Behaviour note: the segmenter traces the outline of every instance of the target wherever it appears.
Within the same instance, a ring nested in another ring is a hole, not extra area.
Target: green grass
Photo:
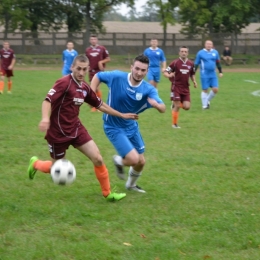
[[[41,117],[41,103],[46,94],[60,74],[60,70],[26,71],[15,71],[12,95],[0,95],[0,164],[1,172],[0,201],[0,260],[49,259],[61,260],[74,259],[123,260],[220,259],[230,260],[259,259],[260,251],[260,195],[259,191],[260,175],[260,140],[259,133],[260,97],[251,95],[253,91],[260,90],[260,85],[243,81],[250,80],[260,82],[258,73],[226,73],[220,81],[220,92],[212,102],[210,110],[202,111],[200,99],[200,88],[196,89],[191,88],[192,106],[190,111],[181,111],[179,121],[180,129],[172,129],[169,95],[170,83],[164,78],[159,85],[159,92],[167,107],[166,114],[159,114],[156,110],[151,109],[140,115],[139,124],[146,146],[146,165],[139,183],[148,193],[142,194],[128,192],[125,199],[117,203],[106,202],[102,197],[98,183],[94,175],[92,163],[71,146],[66,156],[75,164],[77,171],[77,179],[71,186],[65,187],[53,185],[49,175],[38,173],[33,181],[29,180],[26,171],[30,157],[36,155],[43,159],[49,159],[48,148],[43,134],[36,129]],[[117,186],[118,191],[124,191],[124,183],[115,176],[111,158],[115,151],[103,133],[101,113],[90,113],[88,106],[84,105],[79,116],[98,145],[109,170],[112,187]],[[103,84],[104,97],[108,91]]]

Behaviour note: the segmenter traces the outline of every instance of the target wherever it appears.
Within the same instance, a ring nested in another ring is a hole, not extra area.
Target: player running
[[[179,113],[179,109],[182,108],[185,110],[190,110],[190,98],[189,79],[191,78],[194,84],[195,89],[197,86],[195,75],[195,70],[194,65],[192,61],[188,59],[188,49],[185,45],[179,48],[179,58],[172,61],[168,68],[164,72],[164,76],[168,78],[171,82],[171,90],[172,112],[172,128],[181,128],[178,124]]]
[[[65,158],[66,152],[70,145],[77,149],[92,161],[94,167],[94,171],[101,187],[103,196],[110,201],[119,200],[125,197],[126,193],[119,193],[111,192],[108,171],[98,148],[85,128],[78,117],[81,104],[85,102],[108,114],[126,119],[136,119],[139,117],[135,114],[123,114],[113,109],[99,99],[89,86],[84,80],[86,74],[88,70],[88,58],[84,55],[79,55],[74,60],[72,67],[72,73],[59,79],[48,93],[42,105],[42,120],[40,121],[39,128],[42,131],[47,131],[45,138],[48,143],[50,155],[52,159],[51,161],[44,161],[40,160],[35,156],[31,158],[28,169],[29,178],[33,179],[37,170],[46,173],[50,173],[51,166],[56,160]]]
[[[205,109],[209,109],[210,107],[210,101],[214,98],[218,91],[218,80],[215,69],[218,68],[219,72],[219,77],[223,76],[222,72],[222,68],[220,62],[220,58],[219,54],[217,50],[213,49],[213,42],[209,40],[208,39],[205,43],[205,48],[199,51],[196,56],[195,63],[194,61],[195,66],[195,70],[197,70],[198,66],[200,66],[200,77],[202,89],[201,98],[202,104],[202,108]],[[212,88],[209,94],[208,93],[208,88]]]
[[[158,91],[151,85],[147,82],[143,80],[147,73],[149,64],[149,59],[144,55],[139,55],[134,60],[130,73],[119,71],[98,72],[91,81],[91,87],[94,91],[102,81],[104,83],[109,87],[109,92],[107,101],[108,105],[122,113],[134,113],[138,114],[149,108],[155,108],[161,113],[165,113],[165,105],[158,95]],[[141,187],[137,185],[137,181],[141,174],[145,164],[144,152],[145,150],[145,145],[140,132],[138,124],[136,121],[113,117],[107,114],[103,114],[104,130],[106,135],[117,151],[119,155],[114,155],[113,160],[116,168],[117,176],[121,179],[125,179],[124,170],[123,166],[130,166],[128,179],[126,183],[126,189],[144,193],[145,192]]]
[[[62,75],[64,76],[69,74],[73,71],[71,71],[71,66],[75,57],[78,56],[78,52],[75,50],[74,49],[74,44],[72,42],[68,42],[67,45],[67,49],[63,51],[62,57],[63,63]]]
[[[149,59],[149,69],[147,74],[147,78],[150,84],[157,88],[157,84],[159,83],[160,79],[161,71],[164,72],[166,68],[166,59],[163,50],[160,48],[158,48],[158,40],[154,38],[150,41],[151,47],[147,48],[144,52],[144,56],[145,54]],[[162,64],[162,68],[161,70],[161,66]]]

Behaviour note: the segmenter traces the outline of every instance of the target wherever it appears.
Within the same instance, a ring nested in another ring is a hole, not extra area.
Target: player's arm
[[[15,55],[13,55],[13,58],[10,65],[8,67],[9,70],[12,70],[15,64],[16,60]]]
[[[147,100],[152,107],[156,109],[161,113],[164,113],[166,109],[166,107],[164,103],[158,103],[155,99],[148,97]]]
[[[92,90],[96,93],[98,87],[101,82],[98,77],[97,74],[95,74],[91,81],[91,82],[90,86]]]
[[[219,77],[222,77],[223,76],[222,69],[220,62],[220,60],[216,60],[216,65],[218,69],[219,73]]]
[[[169,78],[171,78],[175,76],[175,72],[172,70],[171,66],[168,66],[163,72],[164,77]]]
[[[132,119],[136,120],[138,119],[138,115],[133,113],[122,113],[114,109],[105,103],[103,102],[100,107],[98,107],[99,110],[105,113],[110,115],[119,117],[125,119]]]
[[[50,117],[51,107],[51,103],[49,101],[45,100],[44,100],[42,104],[42,118],[39,124],[39,130],[43,132],[47,131],[49,129],[50,125]]]
[[[162,73],[163,71],[163,74],[166,69],[166,61],[164,61],[160,64],[162,64]]]
[[[193,76],[192,74],[191,79],[194,85],[194,89],[195,87],[196,89],[197,85],[196,79],[194,74]]]
[[[98,64],[99,70],[104,71],[104,64],[108,63],[109,61],[110,63],[110,59],[111,60],[109,56],[104,59],[99,61]]]

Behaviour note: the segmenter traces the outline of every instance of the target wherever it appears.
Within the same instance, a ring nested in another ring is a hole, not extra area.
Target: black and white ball
[[[62,159],[58,160],[52,165],[51,170],[51,176],[54,183],[60,185],[67,185],[73,183],[76,178],[76,170],[74,166],[69,160],[65,159]]]

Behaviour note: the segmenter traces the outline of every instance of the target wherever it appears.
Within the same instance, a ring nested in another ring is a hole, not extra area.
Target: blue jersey
[[[144,51],[144,55],[148,57],[149,59],[149,67],[155,67],[160,68],[160,64],[161,62],[165,62],[166,60],[163,50],[159,48],[153,49],[150,47]]]
[[[200,76],[203,78],[209,78],[216,77],[216,63],[220,61],[219,52],[214,49],[210,49],[212,50],[208,51],[205,49],[198,51],[194,64],[196,65],[200,65]]]
[[[77,51],[73,49],[73,50],[70,51],[67,49],[63,51],[62,58],[64,64],[63,68],[63,72],[67,72],[67,74],[71,73],[71,72],[70,68],[73,62],[74,58],[78,55]]]
[[[119,71],[108,71],[106,72],[99,72],[96,74],[100,81],[105,83],[108,86],[109,90],[107,102],[108,105],[122,113],[134,113],[138,114],[151,107],[147,99],[149,97],[155,100],[159,103],[163,103],[158,94],[157,89],[147,82],[143,80],[136,86],[132,86],[130,80],[130,73]],[[116,127],[127,128],[127,127],[131,128],[137,125],[137,122],[133,120],[129,120],[105,114],[103,116],[104,123]]]

